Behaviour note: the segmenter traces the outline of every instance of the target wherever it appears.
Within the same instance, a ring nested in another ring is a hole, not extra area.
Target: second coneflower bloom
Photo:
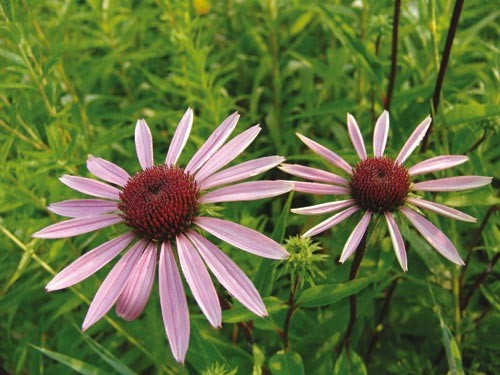
[[[351,233],[340,256],[340,262],[344,263],[357,248],[366,232],[371,219],[375,215],[382,215],[385,219],[397,258],[403,270],[407,270],[407,260],[404,242],[395,219],[395,213],[401,213],[432,246],[443,256],[456,264],[464,265],[455,247],[446,235],[416,210],[425,209],[454,219],[473,222],[477,219],[455,209],[421,198],[416,192],[445,192],[472,189],[491,183],[491,177],[475,176],[467,176],[443,178],[419,182],[413,182],[415,177],[453,167],[466,162],[468,157],[460,155],[446,155],[430,158],[407,168],[404,163],[423,138],[431,123],[430,115],[420,123],[408,139],[395,159],[385,156],[384,152],[389,132],[389,114],[385,110],[376,122],[373,139],[373,156],[368,156],[358,124],[352,115],[347,115],[348,133],[360,161],[353,167],[337,154],[316,142],[300,134],[296,134],[310,149],[337,168],[342,170],[348,177],[342,177],[331,172],[295,164],[282,164],[280,168],[285,172],[314,182],[294,182],[296,191],[305,193],[340,196],[345,195],[347,199],[330,202],[307,207],[292,209],[294,213],[306,215],[326,214],[340,211],[307,231],[303,236],[308,237],[324,232],[359,211],[363,212],[362,218]]]
[[[224,120],[183,168],[177,162],[190,134],[194,113],[188,108],[176,130],[163,164],[154,164],[151,130],[144,120],[138,120],[135,131],[135,142],[139,163],[143,169],[131,176],[119,166],[100,158],[90,157],[87,162],[88,171],[105,182],[88,178],[64,175],[60,180],[72,189],[99,198],[70,200],[52,204],[48,207],[52,212],[72,219],[48,226],[33,235],[39,238],[66,238],[93,231],[115,224],[124,224],[125,233],[86,253],[56,275],[45,288],[49,291],[63,289],[82,281],[100,269],[125,250],[124,254],[112,269],[100,287],[91,303],[82,327],[85,331],[108,312],[116,302],[116,313],[127,321],[137,318],[144,308],[151,292],[158,261],[159,292],[164,325],[173,355],[178,362],[184,361],[189,342],[190,326],[186,297],[177,265],[177,261],[194,298],[212,326],[221,327],[221,308],[217,294],[206,266],[229,292],[246,307],[259,316],[267,315],[265,306],[258,292],[250,280],[230,258],[202,235],[204,231],[236,247],[259,256],[275,259],[285,258],[289,255],[282,246],[260,233],[233,222],[204,215],[204,206],[221,202],[248,201],[275,196],[292,190],[292,183],[284,181],[263,181],[237,182],[262,173],[276,166],[285,159],[279,156],[262,157],[223,169],[249,146],[261,130],[257,124],[225,143],[237,124],[239,116],[236,112]]]

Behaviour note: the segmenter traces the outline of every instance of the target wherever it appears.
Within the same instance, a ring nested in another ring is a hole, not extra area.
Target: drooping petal
[[[193,222],[203,229],[222,240],[234,246],[251,253],[264,257],[274,259],[284,259],[289,255],[285,249],[280,245],[266,236],[256,231],[235,223],[217,218],[207,217],[197,217]]]
[[[135,234],[128,232],[101,245],[88,252],[77,259],[68,266],[59,272],[44,288],[48,291],[53,291],[63,289],[74,285],[90,276],[103,267],[118,255],[134,239]]]
[[[388,111],[384,110],[377,120],[374,131],[373,140],[373,148],[375,157],[381,157],[383,156],[387,141],[389,129],[389,115]]]
[[[296,134],[301,140],[307,146],[314,152],[329,162],[334,165],[350,174],[352,173],[352,168],[345,160],[335,153],[329,149],[314,141],[298,133]]]
[[[468,156],[458,155],[444,155],[431,158],[418,163],[413,166],[409,168],[409,174],[412,176],[438,171],[453,167],[462,164],[468,160]]]
[[[201,166],[215,153],[216,153],[231,134],[235,127],[239,119],[240,115],[236,112],[226,118],[209,137],[191,159],[187,165],[185,171],[192,174],[196,173]]]
[[[229,293],[255,314],[262,317],[268,315],[265,306],[257,290],[251,281],[239,267],[224,253],[209,241],[195,231],[189,231],[187,235],[206,263],[219,282],[227,289]]]
[[[424,137],[432,121],[431,117],[427,116],[416,128],[408,139],[405,143],[397,157],[395,161],[398,164],[403,164],[406,160],[420,143]]]
[[[60,178],[61,182],[74,190],[81,192],[85,194],[97,197],[107,198],[117,200],[119,199],[120,190],[112,186],[102,182],[88,178],[76,176],[64,175]]]
[[[254,181],[241,183],[221,188],[208,193],[201,197],[199,201],[201,203],[212,203],[238,201],[248,201],[266,198],[276,196],[293,190],[294,186],[292,182],[276,180],[272,181],[261,180],[259,181]]]
[[[299,192],[314,194],[323,195],[346,195],[350,194],[350,188],[346,187],[324,184],[318,183],[304,182],[294,181],[295,190]]]
[[[113,183],[122,187],[129,181],[130,175],[122,168],[111,162],[104,159],[92,156],[87,159],[87,169],[95,176],[103,180],[108,182]]]
[[[170,166],[176,164],[181,153],[187,141],[191,131],[193,120],[193,112],[191,108],[188,108],[178,125],[175,132],[169,147],[166,158],[165,165]]]
[[[477,219],[458,210],[433,202],[428,201],[423,199],[412,198],[408,198],[407,201],[412,204],[418,207],[434,212],[443,216],[449,217],[453,219],[469,222],[476,222]]]
[[[407,263],[407,258],[404,241],[400,232],[397,224],[393,216],[389,211],[384,213],[386,221],[391,239],[393,245],[394,251],[399,263],[405,272],[408,270]]]
[[[78,199],[76,200],[70,200],[53,203],[48,206],[47,209],[56,214],[67,217],[76,218],[96,216],[118,210],[117,202],[94,199]]]
[[[157,246],[157,242],[150,242],[147,246],[141,257],[133,269],[129,277],[125,287],[118,299],[116,306],[116,311],[117,315],[126,320],[130,321],[136,319],[144,309],[148,300],[152,288],[155,275]]]
[[[180,264],[185,278],[192,292],[193,296],[211,325],[216,328],[221,326],[222,315],[220,304],[214,285],[202,260],[197,252],[189,240],[182,234],[177,236],[176,241]]]
[[[317,182],[323,182],[330,183],[343,186],[348,186],[349,182],[344,178],[330,172],[310,167],[300,165],[296,164],[288,164],[284,163],[278,167],[285,172],[295,176],[310,180]]]
[[[141,119],[137,121],[135,132],[135,142],[137,155],[139,163],[143,170],[151,167],[154,165],[153,152],[153,142],[151,132],[145,120]]]
[[[448,237],[429,221],[419,214],[406,207],[401,207],[400,210],[417,230],[439,253],[449,260],[459,265],[463,265],[465,264],[461,258],[457,250]]]
[[[186,297],[175,259],[173,255],[171,246],[169,242],[162,242],[161,249],[159,267],[159,290],[162,316],[166,332],[171,350],[174,357],[179,363],[184,363],[189,341],[190,327],[189,315]]]
[[[261,129],[259,125],[255,125],[235,137],[215,153],[200,169],[195,176],[197,181],[200,182],[228,164],[249,146],[257,136]]]
[[[200,189],[204,190],[238,181],[252,177],[267,171],[272,168],[278,165],[286,159],[280,156],[269,156],[247,161],[213,174],[201,182]]]
[[[487,185],[491,183],[492,179],[491,177],[477,176],[461,176],[457,177],[454,177],[430,180],[413,184],[413,190],[418,191],[434,191],[438,192],[440,191],[444,192],[449,191],[457,191],[471,189],[481,187]]]
[[[113,214],[105,214],[99,216],[93,217],[77,218],[68,220],[51,225],[33,234],[32,237],[51,239],[70,237],[100,229],[124,221],[120,216]]]
[[[345,210],[323,221],[317,225],[305,232],[301,237],[311,237],[317,234],[321,233],[330,228],[336,225],[349,217],[359,210],[360,210],[360,207],[356,205]]]
[[[372,214],[370,211],[366,211],[360,221],[352,232],[347,241],[342,252],[339,262],[344,263],[352,254],[356,250],[362,239],[367,229],[371,219]]]
[[[332,212],[355,205],[356,201],[353,199],[347,199],[349,200],[344,200],[332,202],[329,202],[311,206],[299,208],[291,209],[291,212],[298,214],[307,215],[315,215],[328,213]]]
[[[140,257],[146,244],[145,240],[139,240],[136,244],[132,246],[116,264],[105,279],[99,288],[92,301],[82,325],[82,330],[85,331],[109,311],[119,297],[125,287],[130,274]]]
[[[353,145],[357,154],[361,160],[367,159],[367,154],[362,135],[359,127],[354,117],[348,112],[347,117],[348,132]]]

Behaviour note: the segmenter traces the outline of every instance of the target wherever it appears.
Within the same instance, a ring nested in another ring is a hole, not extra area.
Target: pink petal
[[[78,199],[76,200],[71,200],[63,201],[51,204],[47,207],[50,211],[59,215],[74,218],[96,216],[118,210],[117,202],[93,199]]]
[[[128,181],[130,176],[125,170],[118,166],[113,163],[101,158],[94,157],[90,155],[87,161],[87,167],[90,172],[97,177],[105,181],[124,187]]]
[[[135,132],[135,142],[138,160],[143,170],[151,167],[154,165],[153,156],[153,144],[151,132],[145,120],[141,119],[137,121]]]
[[[339,168],[343,169],[345,171],[350,174],[352,173],[352,168],[345,160],[335,153],[329,149],[310,139],[298,133],[296,133],[303,143],[307,145],[310,149],[323,158]]]
[[[476,222],[477,219],[458,210],[433,202],[428,201],[423,199],[412,198],[408,198],[406,201],[418,207],[434,212],[443,216],[449,217],[453,219],[460,220],[468,222]]]
[[[125,287],[130,274],[139,259],[147,241],[139,240],[116,264],[105,279],[98,290],[91,303],[88,311],[82,325],[82,331],[86,330],[95,323],[108,312],[119,297]]]
[[[292,212],[296,214],[308,215],[312,215],[323,214],[332,212],[355,205],[357,202],[353,199],[344,200],[333,202],[329,202],[311,206],[299,208],[291,209],[291,213]]]
[[[352,115],[348,113],[347,116],[348,132],[353,145],[357,154],[361,160],[367,159],[367,154],[361,132],[357,123],[355,119]]]
[[[428,159],[416,164],[409,168],[409,174],[412,176],[438,171],[453,167],[462,164],[468,160],[468,156],[456,155],[445,155],[443,156],[439,156]]]
[[[459,265],[465,265],[455,247],[446,235],[444,235],[441,231],[425,218],[407,207],[401,207],[400,210],[417,230],[439,253],[449,260]]]
[[[178,254],[181,267],[185,278],[192,292],[193,296],[210,323],[214,327],[221,327],[221,319],[222,319],[220,303],[215,289],[209,274],[202,260],[189,240],[183,235],[179,235],[176,239]]]
[[[46,285],[45,289],[48,291],[53,291],[63,289],[71,286],[85,279],[96,272],[103,267],[118,255],[134,238],[135,234],[128,232],[101,245],[78,258],[68,266],[61,271]]]
[[[200,190],[205,190],[214,187],[249,178],[262,173],[276,166],[285,160],[282,156],[269,156],[247,161],[213,174],[204,180],[200,185]]]
[[[314,181],[319,182],[324,182],[339,185],[345,186],[349,186],[349,182],[344,178],[330,172],[314,168],[304,166],[296,164],[288,164],[284,163],[278,168],[285,172],[295,176]]]
[[[106,214],[95,217],[77,218],[68,220],[51,225],[33,234],[32,237],[51,239],[70,237],[100,229],[124,221],[120,216],[112,214]]]
[[[187,141],[191,131],[193,120],[193,112],[191,108],[188,108],[178,125],[168,150],[165,163],[168,166],[176,164],[181,153]]]
[[[492,177],[476,176],[461,176],[459,177],[455,177],[438,179],[432,180],[416,183],[413,186],[413,190],[418,191],[457,191],[471,189],[476,188],[490,184],[492,180]]]
[[[245,251],[264,257],[274,259],[283,259],[289,256],[285,249],[280,245],[266,236],[256,231],[232,222],[220,219],[208,217],[197,217],[194,222],[200,227],[213,235],[226,242]]]
[[[318,183],[304,182],[294,181],[295,190],[299,192],[314,194],[323,195],[346,195],[350,194],[350,188]]]
[[[200,169],[195,176],[197,181],[201,182],[233,160],[235,158],[249,146],[257,136],[261,129],[259,125],[255,125],[235,137],[214,154]]]
[[[402,268],[405,273],[408,269],[407,264],[407,258],[404,241],[398,227],[396,222],[393,216],[390,212],[384,212],[389,232],[392,242],[396,257],[397,257],[398,261]]]
[[[424,137],[432,121],[431,117],[427,116],[416,128],[408,139],[405,143],[395,161],[398,164],[403,164],[406,160],[420,143]]]
[[[336,225],[344,220],[359,210],[360,210],[360,207],[356,205],[345,210],[327,219],[305,232],[301,237],[311,237],[317,234],[321,233],[330,228]]]
[[[227,117],[209,137],[191,159],[185,169],[185,171],[192,174],[196,173],[201,166],[216,153],[231,134],[235,127],[239,119],[240,115],[236,112]]]
[[[166,332],[172,353],[175,359],[180,363],[184,363],[185,357],[188,347],[190,331],[190,325],[187,301],[182,283],[170,243],[168,242],[162,242],[161,249],[159,267],[159,290],[162,316]]]
[[[119,199],[120,190],[114,187],[99,181],[83,177],[66,175],[63,175],[59,180],[66,185],[74,190],[90,195],[98,197],[107,198],[117,200]]]
[[[125,287],[118,299],[116,307],[116,311],[117,315],[126,320],[130,321],[136,319],[144,309],[148,300],[153,284],[155,276],[156,264],[157,242],[150,242],[147,246],[141,257],[133,269],[129,277]]]
[[[261,180],[241,183],[221,188],[208,193],[201,197],[199,201],[201,203],[211,203],[237,201],[248,201],[272,197],[289,192],[295,187],[291,182],[278,180],[272,181]]]
[[[238,300],[246,307],[257,315],[262,317],[268,315],[265,306],[257,290],[250,280],[245,274],[229,257],[210,242],[195,231],[190,231],[186,234],[198,251],[212,272],[223,286]]]
[[[373,141],[374,157],[381,157],[383,156],[387,141],[389,129],[389,114],[385,109],[377,120],[376,123],[374,132]]]
[[[362,239],[367,229],[371,219],[372,214],[370,211],[366,211],[362,218],[355,228],[352,232],[347,241],[342,252],[339,262],[344,263],[352,254],[356,250]]]

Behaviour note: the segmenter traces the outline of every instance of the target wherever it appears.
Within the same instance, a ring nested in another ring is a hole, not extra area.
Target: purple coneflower
[[[189,108],[179,123],[163,164],[154,165],[151,132],[144,120],[138,120],[135,131],[135,141],[138,159],[142,169],[131,176],[119,166],[100,158],[90,157],[87,162],[88,171],[107,183],[82,177],[64,175],[60,180],[72,189],[101,199],[70,200],[51,204],[48,208],[55,213],[72,219],[46,227],[32,236],[40,238],[65,238],[97,230],[114,224],[123,223],[127,228],[126,232],[83,255],[56,275],[45,288],[49,291],[63,289],[82,281],[99,270],[124,250],[129,248],[112,269],[96,293],[81,327],[86,330],[108,312],[115,303],[117,315],[127,320],[136,319],[144,308],[152,288],[159,251],[159,290],[163,321],[173,355],[177,361],[184,362],[189,340],[190,326],[186,297],[176,262],[176,258],[195,299],[212,326],[221,327],[221,308],[217,294],[205,265],[209,268],[222,285],[247,308],[259,316],[267,316],[267,311],[259,293],[249,279],[233,261],[199,232],[205,231],[238,248],[263,257],[275,259],[287,258],[288,254],[282,246],[260,233],[235,223],[218,218],[203,216],[204,205],[232,201],[249,201],[279,195],[292,190],[294,184],[284,181],[255,181],[232,184],[264,172],[280,164],[285,159],[279,156],[262,157],[221,170],[249,146],[261,130],[259,125],[253,126],[224,144],[236,126],[240,114],[234,113],[224,120],[191,159],[185,168],[179,167],[177,161],[190,133],[194,113]]]
[[[336,167],[342,169],[349,177],[345,178],[324,170],[293,164],[283,164],[279,167],[287,173],[315,182],[295,182],[295,190],[304,193],[331,195],[347,195],[348,199],[320,204],[307,207],[292,209],[294,213],[306,215],[324,214],[342,210],[304,233],[303,237],[309,237],[320,233],[334,226],[359,211],[363,211],[363,216],[347,240],[340,258],[342,264],[356,250],[366,231],[373,215],[384,215],[397,258],[404,271],[407,271],[407,260],[404,242],[395,220],[394,215],[397,211],[401,212],[424,238],[442,255],[453,262],[460,265],[464,264],[453,244],[438,228],[416,211],[421,208],[455,219],[472,222],[477,219],[455,209],[423,199],[413,193],[420,191],[456,191],[475,188],[489,184],[493,180],[489,177],[477,176],[466,176],[445,178],[413,183],[412,178],[419,175],[439,171],[456,166],[467,161],[467,157],[460,155],[446,155],[430,158],[407,168],[403,164],[423,138],[431,122],[430,115],[416,128],[395,159],[383,156],[389,132],[389,113],[385,110],[376,122],[373,140],[374,157],[368,157],[362,136],[358,124],[352,115],[348,114],[347,121],[349,135],[360,161],[353,167],[331,150],[300,134],[296,134],[310,149]]]

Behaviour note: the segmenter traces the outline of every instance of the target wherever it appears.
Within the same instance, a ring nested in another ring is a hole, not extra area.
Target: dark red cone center
[[[199,189],[194,177],[180,168],[173,166],[158,165],[139,172],[130,178],[120,195],[119,207],[127,224],[145,238],[161,241],[174,239],[176,235],[184,232],[190,227],[198,209]]]
[[[358,163],[353,170],[350,183],[352,196],[363,209],[378,213],[393,211],[403,205],[410,190],[410,177],[407,169],[404,167],[395,163],[392,159],[385,157],[376,157],[363,160]]]

